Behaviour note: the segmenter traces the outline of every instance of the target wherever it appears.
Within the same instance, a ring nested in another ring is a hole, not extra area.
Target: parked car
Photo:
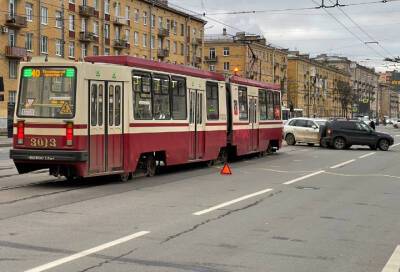
[[[321,139],[322,145],[335,148],[336,149],[342,149],[349,148],[353,145],[364,145],[368,146],[375,151],[378,148],[383,151],[387,151],[391,145],[393,145],[394,141],[393,137],[388,134],[384,133],[376,132],[362,121],[345,121],[341,120],[339,121],[331,121],[326,123],[326,127]]]
[[[327,121],[322,119],[302,118],[293,118],[286,123],[284,127],[284,138],[288,145],[294,145],[297,143],[305,143],[311,146],[316,144],[320,144],[320,127],[324,125]]]

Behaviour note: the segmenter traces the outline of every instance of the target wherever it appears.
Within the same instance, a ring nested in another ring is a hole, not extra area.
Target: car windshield
[[[326,123],[326,121],[320,120],[316,120],[318,121],[314,121],[320,126],[327,124]]]
[[[38,67],[30,68],[26,67],[22,70],[21,77],[21,81],[18,105],[18,116],[23,117],[65,118],[72,118],[74,115],[76,79],[76,72],[75,68],[69,67]]]

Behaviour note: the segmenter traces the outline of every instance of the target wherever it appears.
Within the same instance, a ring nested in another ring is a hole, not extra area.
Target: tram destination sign
[[[23,77],[26,78],[34,78],[45,77],[43,78],[52,77],[57,77],[55,78],[62,77],[71,78],[75,77],[75,69],[73,68],[25,68],[23,71]]]

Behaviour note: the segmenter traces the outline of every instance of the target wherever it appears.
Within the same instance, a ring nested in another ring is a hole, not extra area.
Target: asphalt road
[[[220,167],[208,167],[200,165],[170,169],[153,178],[137,178],[126,183],[117,182],[114,178],[91,179],[80,183],[71,184],[39,172],[27,175],[17,175],[10,161],[1,155],[6,148],[0,148],[0,272],[27,271],[31,272],[48,271],[128,271],[196,271],[200,272],[217,271],[305,271],[398,272],[400,267],[400,188],[400,145],[392,147],[388,152],[373,151],[363,148],[339,151],[303,146],[285,147],[277,154],[261,158],[244,158],[232,163],[233,176],[219,176]],[[392,129],[390,133],[397,135],[396,144],[400,142],[400,132]]]

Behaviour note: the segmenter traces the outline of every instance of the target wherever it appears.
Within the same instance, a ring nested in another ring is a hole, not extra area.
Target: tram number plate
[[[50,156],[28,156],[28,159],[31,160],[41,160],[50,161],[55,160],[55,158]]]
[[[30,139],[30,144],[32,147],[36,147],[49,148],[47,147],[55,148],[57,145],[56,139],[54,138],[36,137]]]

